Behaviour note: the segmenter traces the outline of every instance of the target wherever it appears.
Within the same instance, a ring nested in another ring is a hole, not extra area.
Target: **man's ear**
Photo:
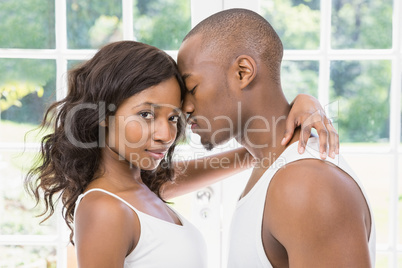
[[[252,82],[256,75],[257,71],[257,67],[256,63],[253,58],[247,55],[241,55],[236,58],[235,64],[236,74],[238,81],[240,84],[240,88],[243,89],[245,88]]]

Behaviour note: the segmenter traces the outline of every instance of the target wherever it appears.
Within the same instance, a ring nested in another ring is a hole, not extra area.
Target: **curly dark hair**
[[[42,138],[38,162],[28,173],[25,180],[25,189],[34,196],[37,204],[43,199],[45,206],[44,211],[40,216],[46,216],[43,222],[53,215],[57,201],[61,198],[63,206],[63,217],[71,231],[70,240],[72,244],[74,214],[75,204],[78,197],[86,188],[90,182],[102,175],[100,169],[101,157],[100,122],[113,115],[116,109],[104,109],[110,105],[117,108],[126,99],[148,88],[171,78],[175,77],[180,85],[182,101],[185,93],[185,87],[174,60],[162,50],[149,45],[133,41],[121,41],[106,45],[98,51],[92,59],[69,71],[68,76],[68,92],[66,97],[60,101],[53,103],[46,112],[40,127],[44,129],[50,126],[53,131]],[[160,187],[166,182],[174,179],[174,170],[171,164],[173,151],[178,141],[184,136],[185,121],[182,116],[178,123],[176,140],[170,148],[166,156],[155,170],[151,171],[141,170],[141,178],[147,186],[160,197]]]

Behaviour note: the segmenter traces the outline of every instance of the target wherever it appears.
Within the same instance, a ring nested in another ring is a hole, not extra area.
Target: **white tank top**
[[[127,268],[133,267],[150,268],[207,268],[207,254],[205,241],[198,229],[183,217],[182,217],[174,210],[182,225],[179,225],[162,220],[142,212],[135,208],[123,199],[116,195],[105,190],[96,188],[98,189],[92,189],[79,196],[76,202],[75,213],[82,198],[93,191],[99,191],[105,193],[118,199],[129,207],[137,214],[141,228],[140,237],[138,243],[133,251],[125,258],[124,267]]]
[[[307,144],[305,153],[301,155],[297,151],[298,142],[291,144],[269,168],[247,194],[238,201],[232,220],[231,224],[228,263],[228,268],[244,268],[248,267],[257,268],[273,268],[265,253],[262,240],[262,222],[267,190],[272,178],[281,167],[291,162],[302,159],[320,159],[318,138],[310,138]],[[342,157],[338,156],[334,159],[328,159],[328,161],[339,167],[352,177],[359,186],[368,204],[371,216],[371,228],[369,242],[369,248],[372,267],[375,267],[375,258],[376,240],[374,220],[367,197],[361,183]]]

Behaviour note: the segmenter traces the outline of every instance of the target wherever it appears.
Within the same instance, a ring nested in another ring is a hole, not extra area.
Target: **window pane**
[[[20,59],[0,59],[0,123],[2,131],[0,133],[0,142],[23,142],[25,133],[37,127],[41,121],[45,110],[49,103],[55,101],[55,83],[56,69],[54,60]],[[32,138],[38,140],[34,135],[27,135],[28,141]]]
[[[398,231],[399,237],[398,242],[401,247],[402,245],[402,154],[399,154],[399,158],[398,159],[399,161],[398,165],[399,169],[398,183],[399,188],[398,205]]]
[[[0,246],[0,267],[5,268],[27,267],[44,268],[56,268],[57,264],[56,260],[57,260],[56,248],[53,246]]]
[[[392,175],[392,167],[393,155],[381,155],[359,154],[350,154],[344,153],[343,155],[345,159],[357,175],[359,179],[362,183],[368,196],[375,222],[376,232],[376,239],[377,243],[388,243],[389,231],[389,218],[390,196],[389,192],[390,186],[390,179]]]
[[[332,0],[332,47],[340,49],[345,48],[380,49],[391,48],[392,44],[392,13],[393,9],[392,0],[351,0],[347,1],[339,0]]]
[[[133,20],[134,22],[134,38],[135,40],[149,44],[165,50],[177,50],[186,34],[190,31],[191,27],[190,14],[190,0],[138,0],[134,2]]]
[[[402,266],[402,253],[400,253],[399,252],[397,261],[399,266],[396,267],[398,267]]]
[[[390,255],[386,253],[377,253],[376,256],[376,262],[375,267],[378,268],[388,268],[390,267],[389,264]]]
[[[0,235],[49,235],[56,234],[56,217],[53,217],[40,225],[41,218],[35,217],[43,211],[43,205],[34,208],[35,202],[32,197],[27,194],[24,189],[23,183],[25,175],[28,170],[34,162],[36,154],[28,151],[20,152],[0,151],[0,216]]]
[[[318,49],[320,44],[320,0],[261,0],[261,15],[270,22],[280,37],[283,43],[284,49]]]
[[[68,60],[67,65],[68,70],[69,70],[76,67],[83,62],[85,61],[81,60]]]
[[[18,1],[12,0],[2,0],[0,3],[0,16],[1,20],[0,27],[0,48],[21,48],[44,49],[48,49],[55,48],[55,0],[22,0]]]
[[[331,64],[331,83],[330,94],[331,102],[337,101],[339,106],[338,121],[340,142],[389,142],[389,118],[391,69],[391,65],[390,61],[333,61]]]
[[[290,102],[295,98],[297,94],[301,93],[305,93],[317,97],[318,81],[318,76],[319,66],[318,62],[314,61],[282,61],[281,77],[282,87],[286,97],[289,102]]]
[[[67,0],[67,32],[68,48],[75,49],[79,49],[98,48],[107,43],[120,40],[122,39],[122,0]]]

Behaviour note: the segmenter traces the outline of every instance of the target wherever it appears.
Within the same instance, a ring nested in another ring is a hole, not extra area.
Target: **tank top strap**
[[[115,198],[126,204],[129,207],[135,212],[136,212],[138,216],[138,213],[139,211],[129,203],[120,197],[115,194],[103,189],[99,188],[93,188],[82,194],[78,197],[76,204],[75,210],[77,210],[78,204],[82,201],[80,200],[88,194],[92,192],[102,192]]]
[[[282,153],[271,165],[247,194],[238,201],[237,206],[240,206],[253,195],[255,191],[266,193],[266,192],[273,177],[281,168],[293,162],[305,159],[321,159],[319,149],[319,142],[318,138],[314,137],[309,139],[305,148],[305,152],[303,154],[299,154],[297,149],[299,141],[293,143],[288,146]],[[327,158],[326,161],[339,166],[339,158],[337,154],[335,159]],[[265,193],[264,195],[264,199],[265,201]],[[263,203],[261,200],[261,204]]]

